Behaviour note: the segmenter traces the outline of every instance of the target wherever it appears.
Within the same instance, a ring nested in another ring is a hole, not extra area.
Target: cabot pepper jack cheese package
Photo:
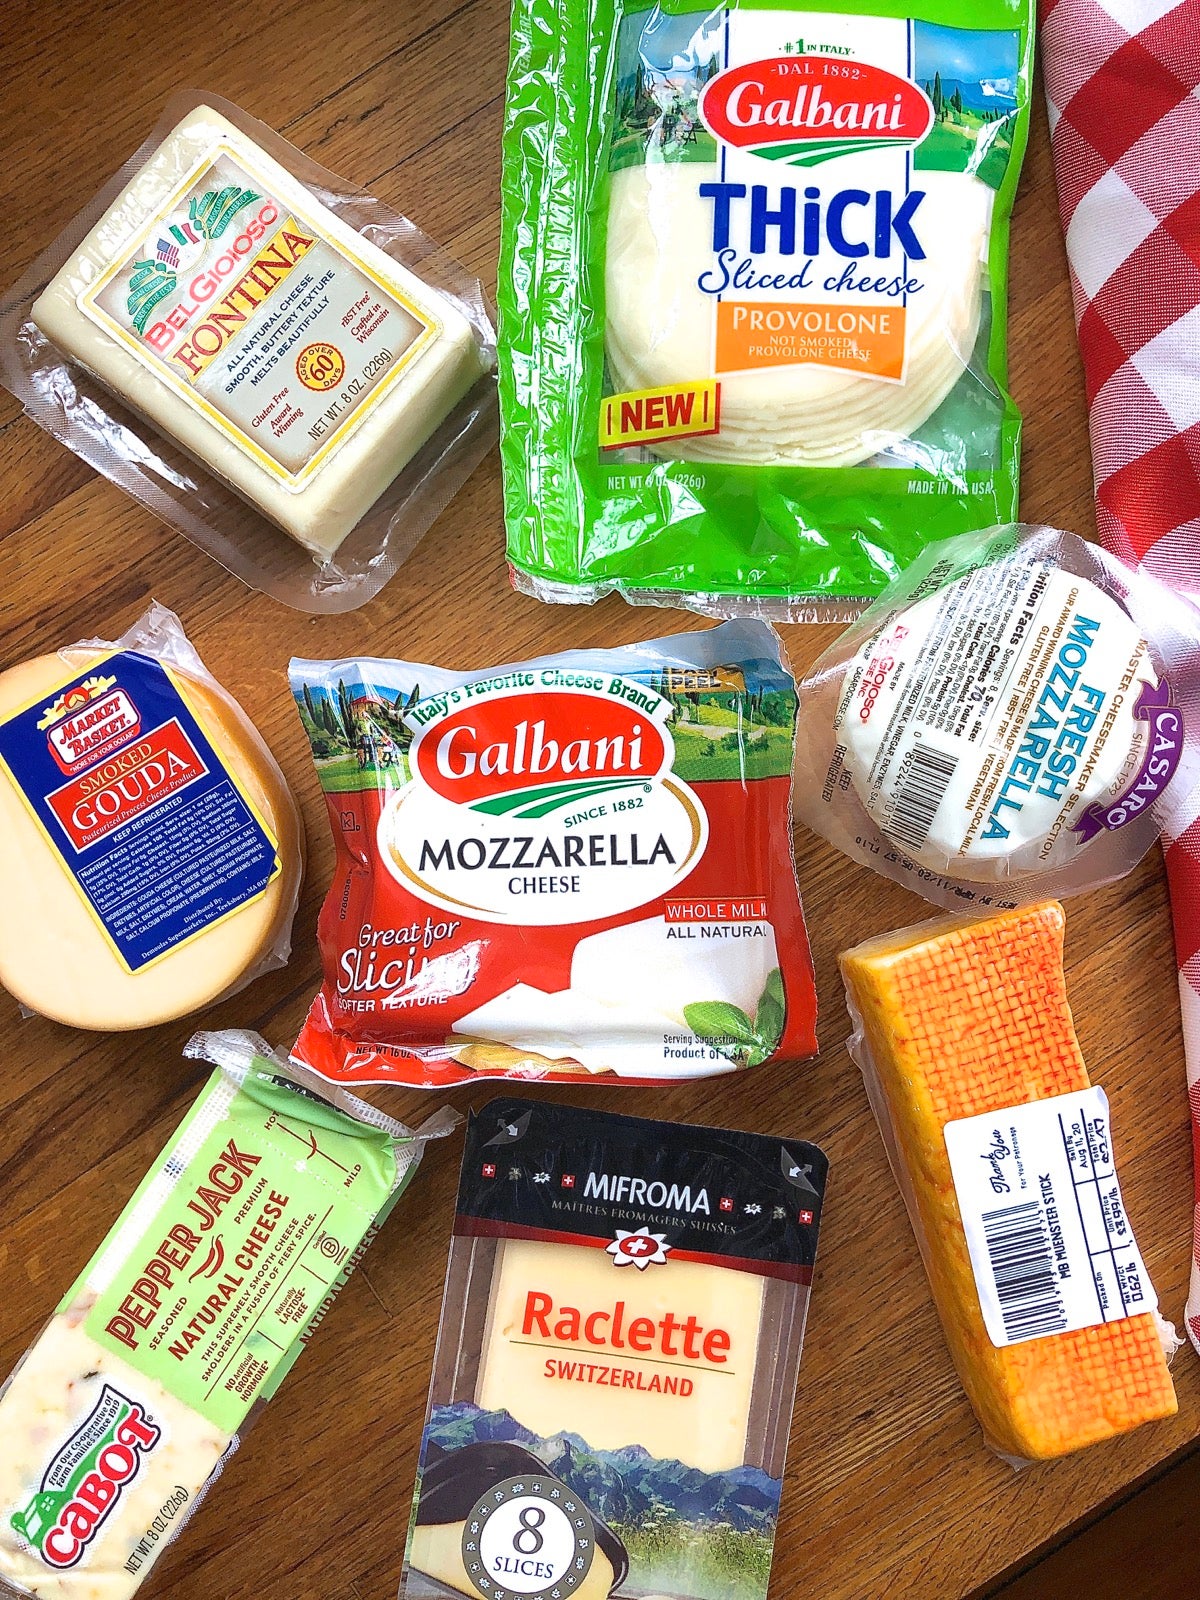
[[[406,1600],[462,1595],[471,1600],[607,1600],[608,1595],[687,1596],[697,1600],[761,1600],[766,1593],[785,1456],[827,1173],[824,1154],[802,1140],[662,1123],[545,1103],[495,1100],[470,1120],[401,1595]]]
[[[443,1086],[486,1076],[667,1081],[807,1056],[816,1052],[813,971],[792,856],[789,804],[796,695],[776,634],[762,622],[741,622],[621,649],[576,651],[468,674],[394,660],[292,661],[290,678],[327,802],[337,853],[335,874],[317,926],[325,977],[294,1050],[295,1058],[332,1081]]]
[[[877,4],[605,0],[583,9],[566,0],[516,0],[507,104],[503,185],[501,396],[509,559],[517,588],[549,600],[585,601],[614,589],[634,601],[674,601],[714,615],[847,616],[898,574],[928,540],[1015,516],[1020,418],[1006,390],[1007,227],[1027,134],[1033,35],[1031,0],[882,0]]]
[[[447,1134],[459,1118],[443,1111],[415,1133],[342,1092],[316,1094],[311,1076],[286,1065],[255,1034],[197,1034],[186,1050],[215,1068],[199,1097],[33,1345],[0,1390],[0,1594],[22,1600],[126,1600],[136,1592],[235,1450],[257,1405],[272,1398],[416,1171],[427,1139]]]
[[[304,863],[300,817],[281,770],[244,712],[207,672],[174,613],[155,603],[119,641],[88,641],[21,663],[0,674],[0,895],[9,914],[0,933],[0,980],[26,1008],[71,1025],[108,1031],[140,1028],[189,1014],[285,962]]]

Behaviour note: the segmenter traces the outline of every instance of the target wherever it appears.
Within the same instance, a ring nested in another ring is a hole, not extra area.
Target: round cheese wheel
[[[1018,553],[976,569],[902,609],[871,637],[846,669],[837,733],[856,792],[878,829],[915,862],[959,880],[1002,881],[1062,866],[1091,842],[1077,827],[1090,807],[1114,802],[1137,769],[1148,742],[1150,724],[1137,712],[1140,697],[1159,682],[1139,627],[1116,601],[1087,579]]]
[[[720,432],[652,446],[657,455],[699,460],[756,462],[829,467],[852,465],[901,443],[938,408],[970,364],[982,313],[982,266],[991,214],[992,192],[971,175],[922,171],[924,236],[937,244],[918,268],[924,287],[907,301],[907,362],[903,381],[883,380],[816,364],[791,364],[721,374]],[[606,261],[606,351],[614,388],[623,391],[685,383],[714,376],[715,298],[698,287],[698,277],[712,266],[712,209],[699,187],[720,177],[719,168],[701,163],[663,163],[627,168],[612,175]]]
[[[238,704],[212,680],[171,669],[208,736],[278,841],[281,870],[259,898],[140,970],[132,972],[123,967],[8,774],[0,773],[0,899],[6,912],[0,924],[0,981],[22,1004],[37,1013],[74,1026],[109,1031],[135,1029],[186,1016],[228,992],[288,935],[304,864],[301,826],[294,800],[271,754]],[[100,657],[101,652],[72,649],[30,660],[0,674],[0,719],[53,692]]]

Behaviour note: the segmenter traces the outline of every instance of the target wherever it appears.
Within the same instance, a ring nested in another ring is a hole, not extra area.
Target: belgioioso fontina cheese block
[[[606,1600],[609,1595],[765,1595],[794,1387],[825,1186],[825,1157],[811,1144],[700,1127],[682,1127],[559,1106],[502,1099],[472,1117],[464,1154],[454,1238],[402,1587],[404,1600],[431,1600],[449,1590],[473,1600]]]
[[[33,305],[33,320],[53,342],[224,478],[317,557],[330,559],[349,532],[483,371],[472,327],[455,304],[342,220],[317,195],[222,114],[202,105],[183,118],[136,173]]]
[[[318,927],[326,978],[295,1047],[296,1058],[333,1080],[449,1084],[483,1073],[570,1079],[585,1075],[661,1080],[722,1072],[813,1052],[815,1007],[810,956],[796,887],[788,816],[795,694],[774,633],[757,622],[615,650],[572,652],[467,675],[403,661],[292,662],[291,682],[326,796],[337,852],[335,874]]]
[[[20,664],[0,676],[0,881],[8,914],[0,931],[0,982],[30,1010],[78,1026],[109,1030],[141,1027],[191,1013],[229,990],[270,955],[286,949],[302,865],[299,819],[279,768],[242,711],[214,680],[133,649],[75,648]]]

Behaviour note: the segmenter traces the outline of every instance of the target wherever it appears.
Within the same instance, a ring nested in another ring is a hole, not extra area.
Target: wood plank
[[[1133,1493],[1125,1496],[1100,1520],[1062,1544],[1015,1579],[991,1590],[987,1600],[1043,1600],[1070,1593],[1086,1594],[1090,1600],[1126,1600],[1135,1591],[1139,1600],[1180,1600],[1196,1591],[1195,1508],[1200,1491],[1200,1456],[1192,1455]]]
[[[1076,1526],[1200,1439],[1200,1372],[1189,1350],[1179,1356],[1180,1418],[1065,1462],[1016,1475],[986,1451],[949,1362],[910,1231],[845,1040],[849,1027],[834,960],[844,944],[927,914],[915,897],[856,868],[799,829],[796,852],[819,976],[821,1059],[718,1082],[621,1093],[620,1106],[647,1114],[784,1132],[818,1140],[833,1160],[830,1202],[794,1421],[773,1592],[861,1600],[887,1593],[957,1600]],[[179,80],[210,84],[286,131],[310,154],[408,213],[494,286],[498,228],[499,136],[508,21],[503,0],[349,1],[337,9],[291,0],[255,16],[233,7],[68,4],[6,8],[0,40],[19,92],[0,107],[10,182],[0,281],[8,282],[137,142]],[[311,854],[290,964],[194,1022],[258,1027],[275,1043],[293,1039],[319,977],[313,930],[332,859],[324,807],[284,678],[289,655],[397,654],[470,668],[568,646],[620,643],[695,626],[687,614],[625,607],[547,608],[508,590],[497,462],[492,456],[382,595],[352,616],[305,617],[251,591],[41,434],[11,402],[0,411],[2,667],[81,636],[118,634],[153,596],[179,610],[208,665],[254,715],[302,802]],[[181,1600],[292,1600],[313,1594],[369,1600],[394,1595],[440,1302],[459,1151],[451,1141],[435,1149],[404,1205],[158,1576],[155,1593]],[[5,995],[0,1010],[7,1046],[0,1068],[0,1262],[13,1289],[0,1299],[0,1375],[10,1367],[191,1099],[202,1074],[180,1058],[191,1020],[130,1037],[91,1036],[18,1015]],[[1190,1222],[1190,1153],[1169,926],[1161,868],[1154,854],[1127,881],[1070,906],[1069,988],[1089,1064],[1112,1098],[1127,1201],[1166,1311],[1177,1315],[1184,1294]],[[1026,413],[1026,514],[1091,529],[1087,431],[1041,102],[1014,228],[1012,380]],[[795,665],[808,666],[837,629],[787,629]],[[416,1091],[388,1092],[388,1109],[416,1118],[432,1108]],[[577,1103],[614,1106],[618,1097],[594,1086],[570,1094]],[[460,1109],[490,1097],[487,1089],[453,1096]]]

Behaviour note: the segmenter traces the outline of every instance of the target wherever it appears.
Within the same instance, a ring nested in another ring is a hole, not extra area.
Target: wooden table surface
[[[923,916],[921,903],[801,832],[796,851],[821,992],[820,1060],[665,1090],[579,1091],[574,1099],[660,1117],[719,1123],[817,1140],[832,1159],[831,1187],[793,1425],[772,1593],[854,1600],[893,1594],[935,1600],[986,1592],[1008,1570],[1200,1436],[1200,1364],[1186,1346],[1177,1359],[1179,1418],[1066,1461],[1017,1474],[987,1452],[953,1372],[858,1074],[843,1049],[848,1025],[834,959],[839,947]],[[6,286],[142,140],[172,91],[194,85],[226,94],[319,160],[410,215],[494,286],[507,8],[503,0],[280,0],[268,7],[172,0],[9,0],[0,23],[0,55],[9,70],[0,119],[4,155],[0,287]],[[312,619],[253,593],[50,440],[0,393],[0,668],[85,636],[115,636],[155,597],[178,611],[211,670],[242,701],[277,754],[304,808],[310,855],[291,964],[193,1023],[252,1026],[284,1046],[294,1038],[319,975],[313,927],[332,864],[324,807],[284,676],[289,655],[395,654],[471,669],[560,647],[622,643],[695,625],[685,613],[632,609],[614,598],[594,608],[549,608],[511,594],[505,575],[498,463],[491,457],[377,600],[353,615]],[[436,1148],[387,1230],[149,1588],[177,1600],[384,1600],[396,1591],[441,1295],[458,1162],[457,1140]],[[16,1362],[192,1100],[204,1073],[180,1058],[193,1021],[128,1036],[99,1036],[21,1017],[6,994],[0,1006],[0,1374]],[[1112,1101],[1126,1198],[1166,1314],[1179,1317],[1185,1289],[1190,1217],[1190,1156],[1174,969],[1162,872],[1156,853],[1125,882],[1069,906],[1068,983],[1087,1060]],[[1025,516],[1092,531],[1086,425],[1041,99],[1012,238],[1012,384],[1026,415]],[[785,641],[800,669],[828,642],[831,630],[790,628]],[[393,1091],[388,1102],[402,1117],[433,1109],[419,1093]],[[480,1104],[495,1087],[453,1099]]]

